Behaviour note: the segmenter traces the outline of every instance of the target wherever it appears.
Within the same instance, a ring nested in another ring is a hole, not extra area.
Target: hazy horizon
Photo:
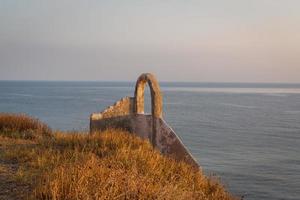
[[[57,0],[43,2],[35,0],[22,1],[12,0],[2,0],[0,4],[0,80],[75,81],[135,81],[139,74],[146,72],[154,73],[161,82],[199,82],[258,83],[300,83],[300,1],[293,0],[285,1],[262,0],[244,1],[233,0],[225,1],[154,1],[98,1],[94,0],[86,1],[79,1]]]
[[[216,84],[223,84],[227,85],[228,83],[229,87],[232,84],[237,86],[240,85],[248,85],[246,84],[253,85],[253,86],[262,84],[263,85],[275,85],[282,86],[286,85],[291,86],[300,86],[300,82],[250,82],[235,82],[225,81],[221,82],[215,81],[160,81],[158,82],[164,86],[163,84],[170,84],[168,83],[174,84],[172,83],[179,84],[212,84],[209,86],[212,86]],[[19,79],[0,79],[0,82],[71,82],[69,83],[76,82],[83,82],[81,83],[87,82],[85,83],[93,82],[97,82],[102,83],[100,82],[107,83],[131,83],[135,84],[137,80],[40,80],[36,79],[36,80],[29,79],[25,80]],[[182,86],[184,85],[179,85]],[[216,85],[219,86],[221,85]]]

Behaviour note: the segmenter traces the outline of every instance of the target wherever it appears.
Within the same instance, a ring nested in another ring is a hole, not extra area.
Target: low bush
[[[30,139],[36,139],[44,137],[50,137],[51,135],[51,129],[45,124],[41,122],[37,119],[24,114],[16,114],[0,113],[0,135],[7,137],[15,138]]]

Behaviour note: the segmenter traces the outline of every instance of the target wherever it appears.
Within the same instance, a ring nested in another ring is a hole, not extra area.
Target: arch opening
[[[145,88],[147,83],[148,85],[150,90],[151,102],[151,113],[153,117],[158,118],[162,118],[162,96],[160,90],[160,88],[158,82],[154,76],[155,75],[149,74],[151,73],[145,73],[147,74],[142,74],[138,79],[136,83],[134,103],[134,112],[137,114],[144,114],[145,93]]]
[[[151,115],[152,111],[151,98],[152,100],[151,95],[150,88],[148,84],[145,85],[144,98],[144,114],[147,115]]]

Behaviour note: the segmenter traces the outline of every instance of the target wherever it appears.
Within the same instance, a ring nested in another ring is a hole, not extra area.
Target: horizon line
[[[264,82],[260,81],[254,82],[247,81],[243,82],[239,81],[158,81],[161,83],[216,83],[235,84],[237,83],[242,84],[240,83],[245,84],[300,84],[300,82],[290,82],[272,81],[274,82],[268,81]],[[17,79],[0,79],[1,82],[118,82],[122,83],[126,82],[129,83],[136,82],[136,80],[41,80]]]

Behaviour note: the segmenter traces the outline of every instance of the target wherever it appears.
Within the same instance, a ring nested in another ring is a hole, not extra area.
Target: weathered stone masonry
[[[199,165],[185,147],[177,135],[163,119],[162,113],[163,109],[162,96],[158,82],[155,77],[155,76],[149,73],[145,73],[140,76],[137,81],[136,84],[134,97],[125,97],[120,100],[100,113],[93,113],[90,117],[90,128],[91,132],[98,130],[103,130],[109,128],[118,128],[125,129],[133,133],[142,138],[149,139],[154,147],[161,151],[162,154],[169,156],[179,161],[184,161],[198,168]],[[147,83],[150,87],[152,111],[151,115],[144,115],[144,90]]]

